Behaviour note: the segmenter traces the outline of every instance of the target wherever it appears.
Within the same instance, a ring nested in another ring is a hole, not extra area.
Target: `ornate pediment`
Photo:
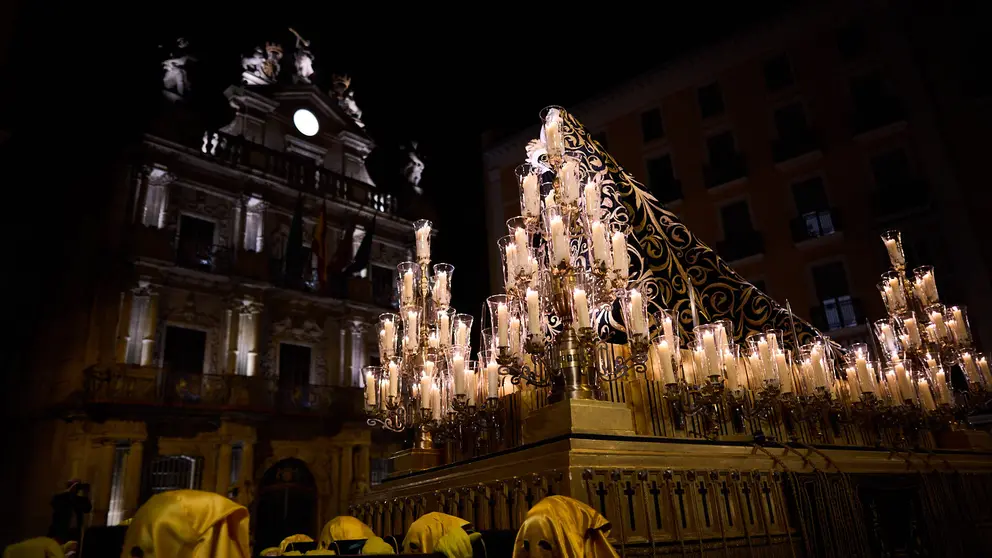
[[[291,340],[310,343],[321,343],[324,339],[324,331],[315,321],[309,320],[303,320],[301,324],[295,325],[292,317],[287,317],[282,320],[272,324],[272,334],[274,338],[285,340]]]

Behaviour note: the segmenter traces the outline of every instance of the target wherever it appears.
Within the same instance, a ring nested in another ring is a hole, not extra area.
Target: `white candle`
[[[664,384],[673,384],[677,382],[674,374],[672,351],[667,341],[663,339],[658,346],[659,350]]]
[[[851,395],[853,401],[861,401],[862,397],[861,390],[858,388],[856,374],[856,370],[852,368],[846,368],[846,379],[848,386],[848,390]]]
[[[767,340],[759,338],[758,343],[758,354],[760,361],[762,370],[764,375],[771,370],[772,364],[771,357],[771,353]]]
[[[396,397],[398,393],[398,388],[399,372],[397,364],[394,362],[390,362],[388,366],[389,378],[389,389],[388,394],[393,397]]]
[[[859,354],[856,360],[856,364],[857,378],[862,392],[868,392],[872,386],[872,382],[868,371],[867,362],[863,355]]]
[[[450,345],[451,341],[450,318],[446,311],[439,313],[439,343],[441,347],[446,347]]]
[[[579,162],[573,159],[568,159],[562,166],[561,170],[563,199],[566,204],[573,204],[578,200],[579,194]]]
[[[459,322],[458,327],[455,333],[455,343],[459,346],[466,346],[468,343],[468,325],[464,322]]]
[[[454,378],[455,392],[458,395],[465,395],[465,379],[464,372],[465,366],[464,357],[461,353],[457,353],[452,356],[452,374]]]
[[[890,351],[894,350],[896,346],[896,342],[891,327],[887,324],[881,324],[879,329],[882,339],[882,341]]]
[[[905,398],[901,393],[901,389],[900,387],[894,371],[888,371],[886,374],[886,382],[892,395],[893,401],[899,404],[902,404]]]
[[[912,381],[904,365],[900,363],[896,363],[894,367],[895,376],[899,386],[899,391],[904,399],[917,400],[915,391],[913,390]]]
[[[923,275],[923,286],[926,293],[931,302],[937,302],[938,296],[935,280],[933,274],[928,272]]]
[[[631,330],[634,335],[646,335],[648,331],[647,322],[643,304],[643,297],[636,289],[632,289],[630,293],[630,302]]]
[[[515,316],[510,319],[509,328],[509,343],[510,355],[519,356],[521,352],[520,342],[521,336],[521,323],[518,317]]]
[[[528,313],[528,330],[531,336],[538,336],[542,333],[541,329],[540,310],[540,302],[538,293],[535,290],[528,288],[526,292],[526,302]]]
[[[668,343],[669,347],[674,348],[675,344],[674,339],[674,332],[672,319],[666,315],[663,321],[663,330],[665,339]]]
[[[734,390],[738,389],[739,385],[737,371],[737,364],[733,354],[729,350],[724,352],[724,356],[723,360],[725,365],[727,382],[729,389]]]
[[[556,109],[548,114],[545,126],[545,139],[549,157],[556,158],[561,156],[559,149],[561,146],[560,115]]]
[[[990,368],[986,358],[982,355],[977,362],[978,368],[987,386],[992,386],[992,372],[990,372]]]
[[[975,364],[972,356],[968,353],[961,353],[962,367],[969,382],[976,383],[979,381],[979,372]]]
[[[942,370],[938,370],[935,374],[935,379],[939,402],[942,404],[949,404],[950,400],[948,387],[946,381],[946,373]]]
[[[516,283],[518,260],[516,244],[508,244],[505,248],[505,260],[507,273],[506,286],[509,287]]]
[[[468,405],[476,405],[476,396],[478,389],[477,373],[471,370],[465,370],[465,378],[468,400]]]
[[[720,376],[719,357],[716,348],[715,339],[712,333],[708,331],[705,331],[703,337],[703,347],[707,364],[707,374],[710,376]]]
[[[415,231],[416,241],[416,251],[418,260],[423,261],[430,260],[430,239],[431,227],[428,225],[424,225]]]
[[[928,410],[934,410],[937,408],[930,389],[929,384],[926,379],[920,379],[917,384],[919,390],[921,403],[924,408]]]
[[[918,346],[922,343],[917,323],[915,318],[906,318],[903,322],[908,332],[910,341],[911,341],[913,347]]]
[[[528,265],[529,251],[529,244],[526,232],[523,228],[517,227],[514,232],[514,242],[516,247],[517,265],[521,268],[526,269]]]
[[[432,382],[431,377],[427,372],[427,365],[430,364],[433,371],[433,362],[429,361],[425,363],[425,370],[422,375],[420,382],[420,408],[430,408],[430,402],[431,390]]]
[[[970,338],[968,331],[967,325],[964,319],[963,313],[959,308],[955,307],[952,310],[954,321],[954,330],[956,338],[959,344],[966,344],[969,342]]]
[[[772,333],[767,334],[767,335],[769,349],[772,355],[779,353],[779,348],[777,342],[777,335]]]
[[[544,199],[545,205],[546,210],[557,207],[554,191],[552,190],[546,195]]]
[[[438,336],[436,331],[431,331],[428,338],[428,344],[429,348],[435,349],[439,348],[439,341]]]
[[[531,173],[526,176],[523,181],[523,212],[525,217],[538,217],[540,213],[540,196],[538,184],[538,179],[536,174]]]
[[[436,420],[440,420],[442,415],[441,400],[441,394],[439,389],[437,385],[431,385],[431,406],[433,413],[433,418]]]
[[[575,307],[576,317],[579,328],[586,328],[591,327],[591,323],[589,310],[589,306],[586,292],[581,287],[575,287],[573,294],[573,303]]]
[[[893,278],[888,281],[889,290],[891,288],[891,295],[896,306],[901,308],[901,307],[905,306],[905,298],[903,290],[898,278]]]
[[[497,308],[497,330],[499,347],[508,347],[508,324],[509,320],[508,309],[505,303],[499,302]]]
[[[822,352],[819,346],[814,346],[811,352],[811,365],[813,376],[814,387],[819,388],[825,387],[827,384],[827,379],[822,360]]]
[[[601,202],[600,197],[600,193],[598,185],[595,181],[590,180],[586,185],[584,189],[584,194],[587,216],[590,221],[594,221],[598,220],[599,213]]]
[[[561,217],[556,215],[550,219],[550,228],[552,244],[552,255],[554,265],[567,263],[569,259],[569,247],[568,240],[565,233],[564,224]]]
[[[895,239],[885,239],[884,243],[888,253],[891,264],[895,267],[900,267],[905,264],[905,260],[901,251]]]
[[[448,275],[446,271],[442,271],[436,274],[435,280],[434,299],[436,303],[446,306],[449,299],[447,295],[448,289]]]
[[[753,353],[748,356],[748,362],[750,370],[749,373],[749,381],[752,385],[752,390],[760,387],[764,380],[764,368],[759,354]]]
[[[946,328],[943,319],[943,317],[940,312],[931,312],[930,319],[935,328],[937,335],[941,338],[946,338],[947,334]]]
[[[387,357],[394,356],[395,348],[395,338],[396,334],[395,329],[395,323],[390,319],[388,319],[383,322],[383,337],[385,345],[385,352]]]
[[[498,383],[499,379],[498,374],[498,366],[494,360],[490,360],[486,366],[487,384],[487,397],[492,398],[498,397]]]
[[[786,355],[782,352],[778,352],[775,356],[777,372],[778,372],[781,393],[791,393],[793,390],[793,383],[792,374],[786,359]]]
[[[620,279],[627,279],[629,271],[629,257],[627,253],[627,248],[625,235],[619,231],[615,231],[612,237],[613,268]]]
[[[591,226],[592,246],[593,257],[595,265],[609,265],[609,251],[607,233],[604,225],[598,221],[594,221]]]
[[[419,344],[419,335],[416,330],[418,323],[418,313],[415,309],[408,312],[408,323],[412,330],[407,333],[408,343],[408,348],[413,351],[417,351]]]
[[[404,272],[403,280],[402,301],[404,305],[412,303],[414,295],[414,277],[412,269]]]
[[[376,384],[373,373],[370,371],[366,373],[365,384],[365,395],[366,405],[371,406],[375,406],[375,386]]]

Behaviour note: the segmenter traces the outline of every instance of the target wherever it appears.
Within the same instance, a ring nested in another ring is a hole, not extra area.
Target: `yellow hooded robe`
[[[446,534],[456,529],[463,529],[470,526],[469,522],[461,518],[437,512],[429,512],[412,523],[403,541],[402,548],[402,553],[421,553],[428,554],[434,552],[438,541]]]
[[[3,558],[64,558],[64,554],[63,549],[56,540],[46,537],[38,537],[36,538],[28,539],[15,544],[9,545],[4,552]]]
[[[608,541],[610,523],[594,509],[583,503],[571,498],[560,496],[551,496],[542,500],[530,509],[518,532],[514,545],[513,558],[528,558],[532,556],[559,556],[563,558],[615,558],[619,555]]]
[[[126,533],[121,558],[129,558],[132,547],[137,546],[143,550],[146,558],[250,558],[249,531],[249,513],[246,508],[219,494],[193,490],[177,490],[158,494],[149,499],[136,513]]]
[[[349,516],[337,516],[326,523],[321,531],[319,541],[319,548],[324,549],[330,548],[331,544],[336,541],[367,540],[375,536],[371,528],[355,517]]]

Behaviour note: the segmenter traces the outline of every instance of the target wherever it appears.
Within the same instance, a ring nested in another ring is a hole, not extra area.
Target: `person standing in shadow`
[[[83,483],[77,479],[68,481],[66,490],[55,495],[51,501],[52,511],[52,519],[48,535],[62,544],[72,541],[80,541],[84,520],[84,515],[92,511],[92,504],[89,497],[90,489],[89,484]]]

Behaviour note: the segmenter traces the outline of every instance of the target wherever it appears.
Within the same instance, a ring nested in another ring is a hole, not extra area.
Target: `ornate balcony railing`
[[[294,414],[310,412],[324,412],[333,408],[336,416],[361,417],[362,392],[360,388],[320,385],[280,386],[277,378],[262,376],[252,376],[182,373],[166,371],[158,368],[118,365],[106,370],[87,370],[84,386],[84,400],[91,404],[108,404],[156,407],[179,407],[204,410]]]
[[[230,166],[263,173],[278,180],[295,189],[370,208],[378,212],[394,215],[398,213],[398,204],[394,196],[383,192],[369,185],[318,166],[310,159],[290,153],[274,150],[240,137],[233,136],[217,131],[205,131],[196,148],[208,159]]]

